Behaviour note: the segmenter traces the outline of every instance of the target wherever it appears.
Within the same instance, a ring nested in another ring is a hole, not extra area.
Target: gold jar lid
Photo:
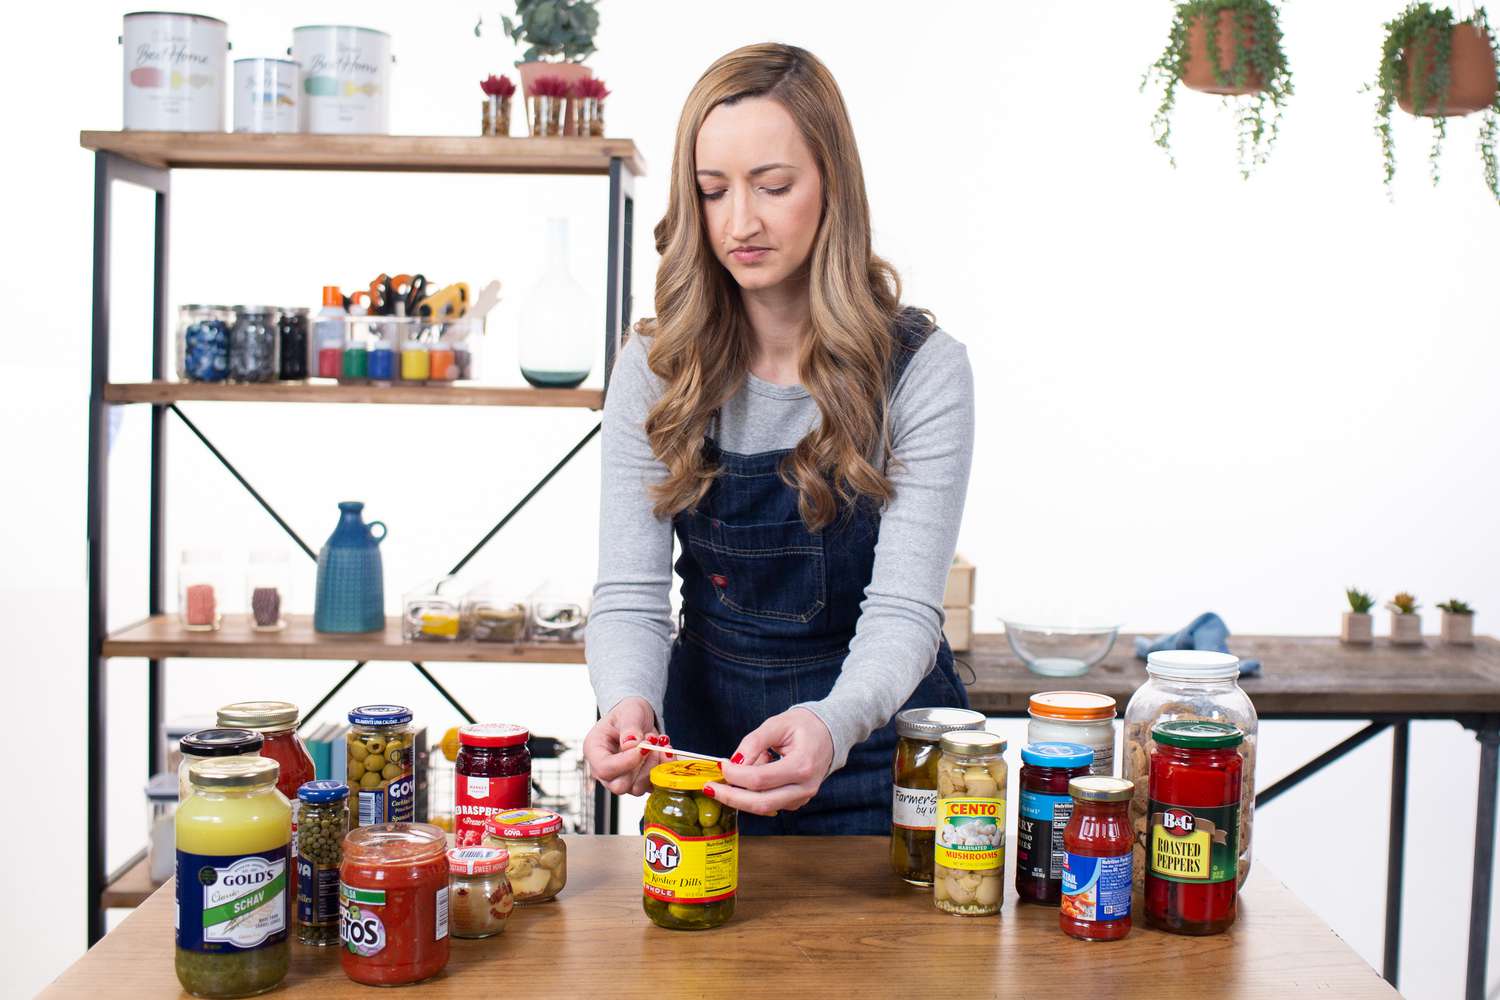
[[[943,753],[959,756],[979,756],[1003,754],[1008,746],[1007,741],[998,735],[983,730],[959,730],[946,733],[941,737],[940,748]]]
[[[1123,802],[1132,798],[1134,790],[1134,783],[1126,779],[1103,775],[1090,775],[1073,778],[1069,781],[1068,790],[1071,797],[1077,800],[1103,802]]]
[[[273,732],[295,728],[300,712],[295,704],[279,701],[248,701],[228,705],[218,709],[218,723],[219,727],[248,729],[263,732]]]
[[[192,763],[188,770],[190,784],[206,788],[243,788],[273,784],[278,780],[280,767],[279,763],[273,759],[261,757],[228,757],[205,759]]]

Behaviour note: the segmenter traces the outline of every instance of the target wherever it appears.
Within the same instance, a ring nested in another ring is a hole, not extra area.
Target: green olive
[[[373,772],[378,774],[384,767],[386,763],[382,755],[377,754],[372,754],[363,761],[366,771]]]
[[[364,765],[363,759],[357,760],[351,758],[348,762],[347,767],[347,778],[350,784],[358,783],[362,779],[366,772]]]
[[[375,756],[383,756],[387,744],[385,739],[379,736],[368,736],[363,739],[363,744],[368,755]]]
[[[400,777],[403,772],[401,766],[396,763],[390,763],[385,765],[381,772],[381,777],[386,780],[393,780]]]
[[[385,754],[385,759],[392,763],[401,763],[404,753],[403,748],[398,744],[392,744],[387,746]]]
[[[381,783],[381,774],[377,771],[367,771],[360,780],[360,784],[363,789],[373,789],[379,787]]]

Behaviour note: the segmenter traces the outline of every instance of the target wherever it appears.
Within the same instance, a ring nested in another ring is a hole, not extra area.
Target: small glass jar
[[[480,847],[451,848],[447,853],[450,870],[449,917],[451,934],[456,938],[477,939],[495,936],[503,931],[515,904],[514,897],[506,872],[509,862],[508,850]]]
[[[428,344],[420,339],[420,330],[414,327],[402,340],[400,348],[400,380],[407,382],[425,382],[429,379],[431,370]]]
[[[664,929],[699,930],[721,926],[734,916],[738,877],[738,847],[737,810],[704,793],[704,784],[725,780],[719,763],[692,759],[657,764],[650,772],[652,791],[644,808],[643,907],[651,921]]]
[[[145,788],[147,807],[147,863],[152,885],[160,885],[173,875],[175,863],[174,830],[174,816],[179,803],[179,790],[177,776],[169,772],[163,772],[152,776]]]
[[[1015,886],[1021,901],[1050,905],[1059,904],[1065,857],[1062,841],[1073,807],[1068,790],[1071,779],[1088,774],[1093,755],[1090,748],[1076,743],[1041,742],[1028,744],[1022,751]]]
[[[1243,885],[1251,866],[1256,746],[1258,738],[1258,715],[1249,697],[1239,685],[1239,659],[1231,654],[1197,650],[1171,650],[1150,653],[1147,662],[1148,680],[1135,691],[1126,707],[1124,719],[1123,777],[1132,780],[1136,788],[1130,812],[1137,836],[1137,854],[1134,868],[1139,885],[1144,876],[1148,838],[1147,821],[1149,770],[1153,727],[1159,722],[1179,719],[1224,722],[1236,726],[1244,736],[1238,748],[1243,764],[1244,779],[1239,814],[1239,885]]]
[[[986,717],[980,712],[959,708],[909,708],[898,713],[895,720],[898,738],[893,764],[893,805],[890,847],[891,865],[896,874],[912,885],[929,886],[933,883],[934,832],[937,796],[939,741],[945,733],[967,729],[982,730]]]
[[[403,637],[409,641],[422,641],[453,642],[465,637],[461,600],[456,594],[455,577],[445,577],[428,583],[403,596]]]
[[[1080,691],[1054,691],[1032,695],[1029,705],[1028,743],[1047,742],[1063,742],[1081,744],[1094,751],[1089,773],[1099,775],[1114,774],[1115,736],[1114,720],[1117,706],[1115,699],[1106,695]]]
[[[179,740],[180,765],[178,770],[179,800],[185,800],[192,791],[188,778],[189,767],[200,760],[243,756],[250,757],[259,756],[264,740],[259,733],[249,729],[237,728],[226,729],[219,728],[194,731]]]
[[[177,335],[178,353],[178,375],[181,380],[193,382],[223,382],[229,375],[230,334],[233,323],[233,312],[223,305],[190,304],[180,307]]]
[[[348,801],[349,789],[342,781],[316,780],[304,783],[298,790],[297,892],[296,905],[299,943],[313,946],[330,946],[339,944],[339,886],[343,839],[351,827]]]
[[[462,602],[463,627],[472,639],[483,642],[520,643],[527,639],[530,631],[530,612],[526,602],[514,599],[492,583],[486,583],[469,590]]]
[[[308,308],[282,308],[277,324],[278,340],[278,378],[284,381],[299,381],[308,378],[309,345]]]
[[[285,611],[289,596],[291,573],[287,554],[283,551],[255,551],[250,556],[246,586],[249,603],[249,617],[252,629],[259,632],[275,632],[285,629]]]
[[[1133,883],[1132,872],[1134,836],[1127,809],[1133,792],[1133,783],[1121,778],[1092,775],[1071,779],[1068,790],[1075,805],[1064,833],[1065,856],[1059,922],[1063,932],[1077,939],[1092,941],[1120,940],[1130,932]]]
[[[222,554],[215,550],[205,549],[189,549],[183,551],[180,558],[178,577],[179,603],[179,616],[182,627],[189,631],[202,632],[219,630],[222,621],[221,610],[225,573]]]
[[[388,823],[351,830],[344,840],[339,892],[342,899],[340,960],[345,973],[353,982],[375,986],[398,986],[428,979],[442,971],[450,957],[449,916],[449,865],[444,831],[423,823]]]
[[[582,605],[564,601],[547,599],[533,602],[531,606],[531,626],[533,639],[537,641],[548,641],[567,642],[581,641],[588,616]]]
[[[258,305],[241,305],[235,307],[236,318],[230,339],[229,376],[232,381],[250,383],[271,381],[276,375],[276,318],[274,307]]]
[[[379,824],[411,822],[415,816],[415,766],[413,717],[409,708],[396,705],[369,705],[356,708],[347,714],[350,728],[346,737],[347,778],[351,788],[357,791],[357,825],[362,827]]]
[[[567,847],[560,835],[562,820],[558,813],[539,809],[520,809],[497,813],[490,817],[482,846],[507,849],[509,856],[507,873],[517,904],[538,903],[553,899],[565,887],[567,879]]]
[[[525,808],[531,806],[531,755],[528,744],[530,733],[526,728],[506,723],[488,723],[463,726],[458,730],[459,748],[455,762],[454,807],[454,840],[461,847],[481,845],[489,818],[499,812]]]
[[[1004,859],[1006,839],[1006,794],[1009,775],[1003,756],[1008,743],[990,732],[963,730],[945,734],[940,741],[934,865],[934,902],[939,910],[958,915],[977,916],[999,914],[1003,900]]]

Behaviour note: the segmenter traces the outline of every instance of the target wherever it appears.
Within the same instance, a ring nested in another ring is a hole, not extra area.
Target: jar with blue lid
[[[1017,835],[1016,889],[1021,901],[1059,906],[1066,856],[1062,837],[1073,812],[1073,802],[1068,790],[1070,779],[1088,774],[1094,758],[1094,750],[1082,744],[1056,741],[1029,742],[1022,750],[1021,788]]]
[[[341,781],[316,780],[303,783],[298,790],[299,810],[296,837],[297,892],[296,909],[299,941],[305,945],[332,946],[339,944],[339,875],[342,858],[342,842],[351,825],[348,805],[349,787]]]
[[[357,794],[356,826],[367,826],[393,822],[412,822],[415,818],[414,745],[413,715],[408,707],[396,705],[368,705],[356,708],[348,713],[350,729],[346,739],[348,784]]]

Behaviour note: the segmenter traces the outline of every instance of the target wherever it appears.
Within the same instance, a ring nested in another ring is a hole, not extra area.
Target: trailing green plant
[[[1358,614],[1368,614],[1374,606],[1374,600],[1371,595],[1351,587],[1346,590],[1346,594],[1351,610]]]
[[[561,57],[562,61],[580,62],[596,51],[593,41],[599,25],[598,0],[516,0],[516,19],[502,15],[503,30],[514,43],[529,45],[523,55],[523,61],[532,62],[549,57]],[[482,35],[483,18],[474,28],[476,37]]]
[[[1448,131],[1444,104],[1451,77],[1451,52],[1453,28],[1468,23],[1487,37],[1499,63],[1500,51],[1482,6],[1470,17],[1457,21],[1450,7],[1437,8],[1424,0],[1412,3],[1385,27],[1386,33],[1376,82],[1366,88],[1377,93],[1375,131],[1381,143],[1385,183],[1389,193],[1397,170],[1391,115],[1400,96],[1407,96],[1419,111],[1436,98],[1436,114],[1431,117],[1433,133],[1429,156],[1429,171],[1434,186],[1440,179],[1440,155]],[[1484,180],[1493,198],[1500,202],[1500,166],[1497,162],[1496,147],[1500,134],[1500,90],[1492,103],[1482,114],[1477,143],[1483,166]],[[1412,93],[1404,95],[1409,79]]]
[[[1451,599],[1446,602],[1440,602],[1437,606],[1446,613],[1457,615],[1472,615],[1474,612],[1471,606],[1464,602],[1457,599]]]
[[[1385,606],[1390,610],[1398,614],[1414,614],[1420,607],[1415,596],[1406,592],[1400,592]]]
[[[1264,81],[1264,88],[1253,94],[1224,98],[1224,104],[1236,109],[1240,173],[1247,180],[1254,168],[1265,163],[1277,138],[1284,104],[1294,93],[1292,75],[1283,48],[1277,7],[1268,0],[1188,0],[1177,5],[1164,52],[1143,76],[1140,88],[1143,93],[1154,79],[1161,84],[1161,99],[1152,121],[1155,142],[1166,152],[1174,168],[1177,164],[1171,148],[1171,118],[1189,58],[1189,30],[1195,19],[1204,18],[1206,50],[1215,77],[1222,86],[1244,87],[1254,73]],[[1221,66],[1219,47],[1219,13],[1226,11],[1235,12],[1234,59],[1230,66]]]

